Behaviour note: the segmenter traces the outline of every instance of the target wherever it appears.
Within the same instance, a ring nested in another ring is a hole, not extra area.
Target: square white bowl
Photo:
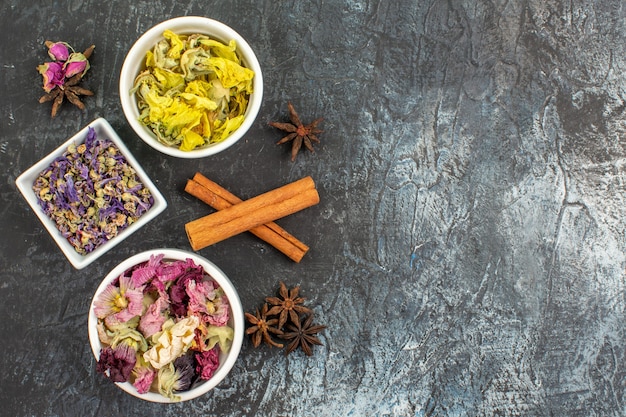
[[[77,269],[82,269],[100,257],[158,215],[168,206],[165,199],[111,126],[104,118],[98,118],[85,127],[49,154],[19,176],[16,180],[16,185],[28,203],[72,265]],[[99,246],[90,253],[83,255],[77,252],[69,242],[61,233],[50,217],[44,212],[39,204],[38,199],[32,187],[37,177],[47,168],[51,165],[54,160],[65,152],[70,144],[79,145],[85,141],[89,127],[94,129],[98,138],[107,138],[117,147],[128,163],[135,171],[142,184],[149,189],[154,201],[151,208],[140,216],[138,220],[123,230],[117,235]]]

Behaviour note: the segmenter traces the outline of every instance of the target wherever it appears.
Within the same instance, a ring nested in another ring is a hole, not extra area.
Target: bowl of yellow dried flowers
[[[121,68],[119,90],[122,109],[130,125],[140,138],[155,149],[167,155],[183,158],[199,158],[213,155],[226,149],[238,141],[251,127],[260,109],[263,92],[263,83],[260,65],[252,48],[235,30],[220,22],[206,17],[184,16],[161,22],[144,33],[130,49]]]
[[[236,362],[242,345],[244,330],[244,314],[238,294],[228,277],[213,263],[195,254],[175,249],[156,249],[143,252],[126,259],[109,272],[98,287],[92,300],[88,320],[88,329],[90,344],[96,359],[96,371],[130,394],[151,402],[169,403],[190,400],[206,393],[218,385],[228,374]]]

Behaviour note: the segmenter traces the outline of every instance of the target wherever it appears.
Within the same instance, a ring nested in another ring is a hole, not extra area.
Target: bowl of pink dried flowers
[[[177,249],[156,249],[143,252],[126,259],[109,272],[98,287],[92,300],[88,320],[88,329],[90,344],[96,359],[96,371],[115,383],[127,393],[148,401],[166,403],[190,400],[206,393],[218,385],[228,374],[234,365],[240,352],[244,333],[244,314],[238,294],[228,277],[214,264],[201,256]]]
[[[183,158],[199,158],[213,155],[226,149],[242,138],[252,125],[260,109],[263,92],[263,83],[260,65],[253,50],[243,37],[227,25],[209,18],[196,16],[183,16],[162,22],[149,29],[134,43],[127,54],[120,72],[119,92],[123,111],[129,124],[140,138],[150,146],[167,155]]]

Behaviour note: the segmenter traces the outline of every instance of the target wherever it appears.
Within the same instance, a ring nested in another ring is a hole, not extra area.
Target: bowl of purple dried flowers
[[[242,306],[237,292],[229,279],[215,264],[195,254],[175,249],[156,249],[137,254],[121,262],[105,277],[95,292],[88,317],[88,329],[90,344],[97,361],[96,370],[130,394],[148,401],[166,403],[190,400],[206,393],[218,385],[228,374],[237,360],[242,344],[245,324]]]
[[[99,117],[19,176],[16,180],[16,185],[51,236],[74,267],[80,269],[94,261],[155,217],[167,207],[167,202],[117,134],[105,119]]]

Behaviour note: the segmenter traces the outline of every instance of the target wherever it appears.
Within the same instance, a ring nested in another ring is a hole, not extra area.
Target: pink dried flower
[[[200,313],[209,314],[209,307],[206,303],[215,298],[215,288],[212,281],[202,281],[198,282],[191,280],[186,283],[186,292],[189,298],[188,310],[192,313]]]
[[[188,311],[193,314],[200,313],[204,316],[204,320],[214,325],[219,326],[225,325],[228,321],[229,317],[228,313],[229,305],[226,297],[222,296],[221,290],[217,291],[213,281],[195,281],[191,280],[186,282],[186,292],[189,298]]]
[[[70,78],[75,75],[80,73],[82,77],[87,71],[90,67],[89,62],[85,55],[81,53],[72,53],[67,60],[64,65],[65,78]]]
[[[43,89],[47,92],[49,92],[56,87],[64,84],[64,78],[63,64],[59,62],[47,62],[43,64],[36,67],[43,78]]]
[[[196,372],[200,377],[202,379],[206,380],[210,379],[213,375],[215,371],[219,366],[219,347],[215,346],[214,348],[207,351],[200,352],[195,354],[196,364]]]
[[[70,45],[64,42],[53,42],[47,41],[46,44],[48,48],[48,53],[51,58],[57,61],[66,61],[68,58],[72,49]]]
[[[215,311],[211,314],[208,315],[208,322],[215,326],[225,326],[229,319],[229,305],[227,297],[223,295],[212,301]]]
[[[49,63],[45,63],[37,67],[38,71],[43,75],[43,87],[46,93],[39,98],[39,103],[52,102],[51,116],[55,117],[62,102],[66,100],[84,111],[84,104],[78,96],[93,96],[93,92],[77,85],[90,67],[88,60],[95,48],[93,44],[82,53],[76,52],[68,43],[46,41],[45,43],[48,48],[48,55],[56,61]],[[117,225],[115,221],[106,223],[103,227],[107,236],[117,233]],[[84,239],[89,241],[89,235]]]
[[[163,323],[167,320],[165,312],[169,306],[169,302],[167,298],[163,297],[159,297],[154,303],[150,305],[140,320],[138,328],[141,333],[147,338],[162,330]]]
[[[94,312],[98,318],[104,319],[111,315],[116,320],[123,323],[142,313],[143,305],[143,294],[142,289],[138,289],[133,286],[131,278],[123,275],[119,277],[119,286],[109,284],[95,302]]]
[[[165,255],[161,254],[156,256],[151,255],[149,261],[137,266],[136,268],[132,270],[131,278],[135,287],[138,287],[143,285],[156,276],[158,266],[159,266],[164,256]]]
[[[133,385],[137,390],[139,394],[143,394],[147,393],[150,389],[153,382],[158,372],[153,368],[139,355],[137,361],[136,365],[133,371],[135,378]]]

